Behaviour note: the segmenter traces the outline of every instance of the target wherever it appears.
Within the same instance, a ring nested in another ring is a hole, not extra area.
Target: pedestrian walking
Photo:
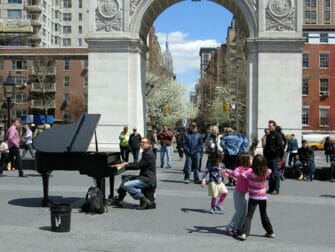
[[[248,210],[247,215],[243,224],[240,237],[241,240],[246,240],[247,236],[249,236],[250,232],[252,219],[257,205],[259,205],[262,226],[266,231],[265,237],[276,238],[269,218],[267,214],[267,202],[266,185],[266,181],[271,173],[271,170],[267,169],[265,160],[262,155],[259,154],[254,157],[252,165],[252,169],[241,175],[248,179],[248,189],[249,195]]]
[[[129,156],[129,137],[130,135],[128,131],[128,127],[126,126],[125,126],[119,136],[119,140],[120,142],[119,144],[121,156],[123,162],[128,162]]]
[[[227,173],[236,180],[236,185],[233,196],[235,212],[231,220],[226,229],[227,233],[233,236],[241,233],[243,222],[247,214],[248,190],[249,181],[246,177],[242,175],[251,170],[250,165],[250,156],[247,154],[239,154],[239,166],[232,171],[226,169],[226,173]]]
[[[270,168],[272,172],[269,181],[269,188],[268,193],[275,195],[279,194],[280,188],[280,173],[278,164],[284,149],[283,148],[283,139],[281,135],[276,130],[276,122],[272,120],[271,119],[268,123],[268,127],[270,132],[268,136],[267,134],[265,146],[263,150],[264,156],[268,165],[266,166]]]
[[[296,138],[295,139],[295,134],[292,133],[287,145],[287,149],[286,152],[289,153],[289,159],[288,164],[291,168],[292,166],[292,161],[295,160],[298,152],[298,142]]]
[[[324,153],[326,157],[326,162],[328,163],[330,159],[329,160],[330,156],[332,150],[333,144],[331,141],[329,136],[328,135],[325,139],[324,146]]]
[[[152,144],[152,149],[155,156],[155,160],[157,157],[157,152],[159,145],[157,134],[157,130],[155,126],[152,127],[152,133],[151,131],[150,137],[149,137]]]
[[[223,181],[224,180],[225,172],[225,166],[223,162],[223,154],[220,152],[216,152],[216,164],[214,165],[207,166],[201,182],[202,187],[206,186],[206,178],[209,174],[208,187],[208,194],[211,198],[210,209],[209,213],[213,214],[217,211],[225,212],[222,206],[225,199],[228,194],[228,191]]]
[[[161,131],[158,135],[158,139],[161,145],[160,154],[160,167],[163,168],[164,166],[164,159],[166,153],[167,159],[167,168],[171,168],[172,166],[172,152],[171,147],[173,136],[173,132],[166,126],[164,126],[162,132]]]
[[[141,138],[142,138],[140,134],[138,133],[136,128],[133,128],[133,132],[129,137],[129,147],[133,156],[134,163],[138,163],[138,160],[140,148]]]
[[[2,176],[4,170],[9,162],[13,163],[15,156],[15,166],[16,168],[19,172],[19,177],[24,177],[22,162],[20,154],[20,138],[19,129],[21,124],[20,120],[17,118],[12,120],[14,121],[13,122],[9,129],[8,128],[7,135],[9,152],[8,159],[3,163],[2,164],[0,170],[0,176]]]
[[[197,124],[193,122],[189,130],[184,136],[183,147],[186,157],[184,169],[184,183],[189,183],[191,172],[192,171],[193,171],[194,183],[200,183],[199,176],[199,167],[200,157],[202,150],[203,146],[203,142],[202,137],[197,130]]]
[[[176,147],[178,152],[179,158],[179,160],[182,160],[184,156],[183,144],[183,140],[185,132],[185,128],[181,128],[183,129],[176,135]]]
[[[34,158],[34,153],[32,143],[33,145],[33,141],[32,137],[33,135],[29,125],[27,123],[24,127],[25,131],[23,137],[24,141],[23,146],[23,150],[22,157],[23,159],[26,155],[29,150],[29,152],[32,158]]]

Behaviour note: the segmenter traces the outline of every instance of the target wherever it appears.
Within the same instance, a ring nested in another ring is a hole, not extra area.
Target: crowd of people
[[[3,176],[3,172],[6,170],[18,170],[19,174],[19,177],[24,177],[22,162],[22,158],[26,158],[28,151],[31,158],[35,158],[34,157],[33,139],[39,134],[50,127],[49,123],[37,126],[32,129],[32,125],[28,124],[22,125],[20,118],[14,118],[11,125],[7,131],[2,142],[1,141],[0,148],[1,157],[0,166],[0,176]],[[21,156],[21,149],[23,149]]]

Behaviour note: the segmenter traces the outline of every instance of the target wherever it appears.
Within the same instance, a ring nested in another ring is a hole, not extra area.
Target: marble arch
[[[145,113],[144,104],[146,41],[147,33],[157,16],[170,6],[184,0],[90,0],[89,34],[87,40],[89,52],[89,74],[88,107],[89,113],[99,113],[103,115],[98,127],[98,140],[102,149],[118,148],[118,136],[124,125],[138,128],[139,132],[145,135]],[[301,93],[301,84],[302,74],[301,57],[303,44],[302,29],[303,1],[299,0],[207,0],[218,4],[230,10],[242,22],[243,26],[248,32],[248,56],[247,123],[247,134],[251,137],[261,137],[269,119],[276,120],[282,127],[286,133],[294,132],[298,138],[301,134],[301,114],[302,110]]]

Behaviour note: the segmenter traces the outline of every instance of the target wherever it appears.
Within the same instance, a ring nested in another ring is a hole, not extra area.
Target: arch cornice
[[[129,29],[132,38],[146,40],[146,37],[150,28],[153,24],[154,20],[166,9],[174,4],[184,1],[182,0],[146,0],[144,1],[140,1],[133,14],[130,19]],[[256,8],[255,4],[253,0],[210,0],[226,8],[231,11],[234,15],[240,19],[242,24],[244,28],[246,28],[249,35],[249,39],[254,39],[257,35],[257,27]]]

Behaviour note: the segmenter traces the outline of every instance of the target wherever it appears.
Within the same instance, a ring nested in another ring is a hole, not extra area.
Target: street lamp
[[[11,100],[13,97],[15,93],[15,83],[13,77],[9,74],[5,81],[3,82],[4,94],[7,101],[7,130],[9,129],[11,121],[10,111],[11,109]]]

